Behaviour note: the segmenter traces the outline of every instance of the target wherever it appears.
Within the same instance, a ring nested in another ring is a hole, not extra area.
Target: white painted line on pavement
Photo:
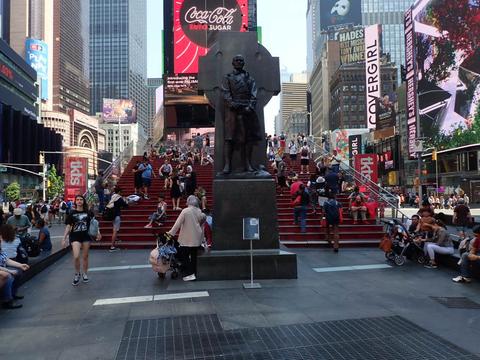
[[[170,300],[175,299],[194,298],[205,297],[209,297],[209,293],[206,291],[202,291],[198,292],[180,293],[155,295],[153,300],[155,301]]]
[[[392,266],[385,264],[373,264],[371,265],[361,265],[347,266],[335,267],[331,267],[313,268],[314,271],[319,273],[347,271],[360,270],[385,269],[393,267]]]
[[[160,301],[176,299],[186,299],[204,297],[209,297],[208,291],[202,291],[198,292],[176,293],[142,296],[130,297],[114,298],[100,299],[96,300],[93,306],[113,305],[118,304],[136,303],[143,302]]]
[[[97,267],[91,268],[90,267],[89,272],[110,271],[121,270],[140,269],[149,268],[152,266],[150,265],[147,264],[143,265],[127,265],[121,266],[101,267]]]
[[[148,295],[150,296],[144,296],[128,297],[118,298],[100,299],[95,301],[94,306],[106,305],[121,304],[129,303],[146,302],[153,301],[153,295]]]

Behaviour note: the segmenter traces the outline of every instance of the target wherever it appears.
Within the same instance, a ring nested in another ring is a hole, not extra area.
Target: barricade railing
[[[367,191],[380,203],[383,202],[383,204],[392,209],[392,217],[398,217],[398,214],[401,214],[402,221],[410,217],[402,211],[397,205],[397,196],[382,187],[356,170],[342,159],[337,159],[340,163],[340,169],[353,178],[353,180],[361,183],[365,186]],[[317,141],[322,139],[314,136],[315,142],[315,150],[318,150],[315,154],[314,160],[316,164],[325,156],[331,156],[331,154],[324,149],[321,143],[317,144]]]

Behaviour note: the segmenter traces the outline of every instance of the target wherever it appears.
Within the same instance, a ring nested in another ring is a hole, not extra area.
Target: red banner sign
[[[75,196],[80,194],[83,195],[87,190],[87,185],[88,165],[87,158],[75,157],[66,157],[65,174],[65,199],[74,201]]]
[[[378,178],[378,165],[377,154],[358,154],[354,156],[354,166],[356,173],[356,183],[360,186],[367,183],[371,181],[377,184]]]

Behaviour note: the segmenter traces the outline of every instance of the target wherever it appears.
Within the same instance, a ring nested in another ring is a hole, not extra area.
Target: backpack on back
[[[63,212],[64,211],[67,209],[67,205],[65,201],[62,201],[61,206],[60,204],[60,208]]]
[[[41,207],[40,212],[42,214],[44,214],[48,212],[48,208],[46,204],[45,204]]]

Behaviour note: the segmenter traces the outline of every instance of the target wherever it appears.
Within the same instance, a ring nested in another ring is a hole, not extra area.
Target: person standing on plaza
[[[65,223],[66,227],[62,244],[63,248],[67,246],[67,239],[71,245],[75,271],[72,283],[73,286],[77,286],[81,280],[85,283],[89,283],[88,272],[88,260],[90,245],[92,239],[89,233],[90,222],[94,215],[89,211],[87,203],[85,199],[82,195],[75,195],[74,208],[68,215]],[[83,273],[80,272],[80,254],[82,252],[82,267]],[[98,233],[96,239],[97,241],[101,239],[100,233]]]
[[[38,238],[38,242],[41,250],[45,252],[51,251],[52,250],[52,246],[50,233],[48,228],[45,224],[44,220],[40,219],[35,225],[36,228],[39,229]]]
[[[129,206],[122,195],[122,189],[118,187],[114,187],[114,193],[107,207],[109,208],[113,208],[113,228],[111,241],[111,245],[109,249],[110,252],[118,251],[119,249],[115,246],[120,229],[121,223],[121,209]]]
[[[104,207],[105,206],[104,199],[104,175],[103,171],[99,171],[99,172],[95,181],[94,184],[95,191],[98,197],[99,203],[98,209],[99,213],[103,213]]]
[[[203,232],[203,225],[206,220],[206,216],[199,208],[199,203],[197,197],[191,194],[187,199],[187,208],[183,209],[172,228],[168,232],[169,235],[174,236],[180,230],[178,241],[180,245],[179,250],[179,257],[182,261],[184,269],[183,281],[191,281],[196,280],[197,262],[197,252],[202,243],[204,237]]]
[[[464,199],[460,198],[457,203],[453,211],[454,212],[452,222],[457,228],[459,230],[465,231],[465,230],[472,222],[472,217],[470,212],[470,208],[466,205]]]
[[[64,198],[62,197],[60,198],[59,211],[59,221],[60,223],[64,223],[66,218],[66,214],[68,207],[66,202]]]
[[[335,193],[329,191],[328,196],[328,200],[324,202],[323,206],[323,210],[325,215],[326,223],[327,236],[327,240],[331,245],[332,241],[331,234],[331,228],[333,231],[333,248],[334,252],[338,252],[339,246],[339,226],[341,221],[342,215],[341,217],[342,208],[341,204],[335,199]]]

